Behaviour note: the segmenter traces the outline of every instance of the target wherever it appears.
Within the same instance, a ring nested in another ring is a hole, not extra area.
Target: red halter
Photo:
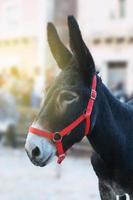
[[[58,161],[56,162],[60,164],[64,159],[65,157],[65,154],[62,143],[62,138],[70,132],[81,123],[81,122],[85,120],[86,122],[85,132],[85,136],[87,136],[89,134],[90,128],[90,119],[93,107],[97,94],[96,90],[97,80],[96,73],[93,77],[92,84],[91,95],[87,105],[86,112],[84,113],[80,116],[74,121],[69,125],[60,131],[58,132],[48,132],[32,127],[29,128],[29,132],[33,133],[34,134],[38,135],[42,137],[50,139],[55,143],[57,151],[58,157]]]

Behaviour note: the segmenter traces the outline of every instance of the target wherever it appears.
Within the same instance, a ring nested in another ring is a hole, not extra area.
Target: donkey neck
[[[95,125],[89,138],[90,142],[95,150],[101,157],[106,163],[111,164],[111,166],[123,166],[123,168],[132,168],[133,170],[133,144],[132,146],[133,138],[133,107],[132,107],[127,104],[122,103],[117,100],[106,87],[103,84],[97,88],[97,91],[98,95],[96,104],[95,109],[98,109]],[[126,166],[129,165],[131,166]]]

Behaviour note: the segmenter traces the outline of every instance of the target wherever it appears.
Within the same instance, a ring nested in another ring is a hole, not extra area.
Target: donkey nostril
[[[32,156],[34,157],[38,157],[40,155],[40,151],[38,147],[35,147],[32,151]]]

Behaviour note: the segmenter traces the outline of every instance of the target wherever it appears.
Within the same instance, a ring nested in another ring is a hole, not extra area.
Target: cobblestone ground
[[[49,165],[44,168],[36,167],[32,165],[24,151],[25,150],[16,150],[1,148],[0,151],[0,200],[82,200],[100,200],[98,190],[97,183],[97,179],[94,173],[90,163],[89,159],[83,158],[85,159],[67,157],[61,167],[55,164],[55,162]]]

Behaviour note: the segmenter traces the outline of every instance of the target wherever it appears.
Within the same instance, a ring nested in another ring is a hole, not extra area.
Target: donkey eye
[[[64,100],[70,101],[74,99],[75,96],[71,95],[66,95],[62,98],[64,98]]]
[[[72,92],[62,92],[64,93],[60,94],[60,100],[61,102],[65,101],[69,101],[69,102],[74,100],[79,97],[78,96],[76,93]]]

